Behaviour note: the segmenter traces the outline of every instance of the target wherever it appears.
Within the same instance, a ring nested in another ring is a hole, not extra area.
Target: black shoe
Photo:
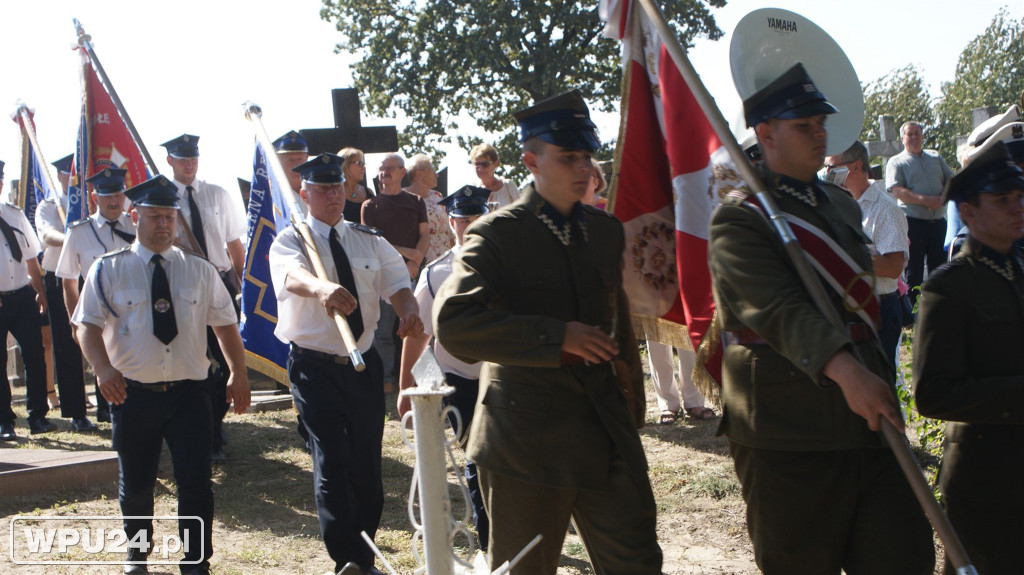
[[[226,462],[227,458],[226,454],[222,448],[213,448],[210,453],[210,457],[211,463],[219,463]]]
[[[111,416],[109,410],[101,410],[97,409],[96,420],[99,422],[107,423],[111,423]]]
[[[209,575],[209,569],[203,565],[199,565],[190,570],[182,571],[182,575]]]
[[[353,562],[348,562],[342,569],[337,572],[337,575],[363,575],[363,571],[357,564]]]
[[[44,417],[38,420],[29,422],[30,434],[32,435],[48,433],[57,429],[57,426]]]
[[[129,549],[125,559],[126,563],[123,568],[123,573],[127,575],[136,574],[148,574],[148,567],[146,563],[143,563],[147,560],[148,554],[140,552],[138,548],[132,547]],[[144,562],[140,564],[131,564],[131,562]]]
[[[90,432],[98,430],[98,426],[97,426],[85,417],[73,418],[71,422],[71,430],[77,432]]]
[[[14,423],[4,423],[0,425],[0,441],[17,441],[17,435],[15,431]]]

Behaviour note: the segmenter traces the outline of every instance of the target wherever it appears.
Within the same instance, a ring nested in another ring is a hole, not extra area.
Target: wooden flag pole
[[[789,257],[816,306],[834,326],[842,327],[843,323],[836,309],[830,304],[821,281],[813,270],[788,223],[748,159],[740,148],[710,93],[703,84],[661,11],[652,0],[638,0],[664,42],[669,54],[722,143],[732,158],[743,180],[756,194],[782,240]],[[919,503],[934,527],[959,575],[977,574],[948,518],[935,499],[915,459],[905,434],[900,434],[886,418],[881,418],[882,435],[893,452]]]
[[[55,186],[51,175],[44,158],[31,122],[31,117],[27,107],[24,103],[18,102],[17,113],[19,117],[23,133],[31,143],[36,160],[39,163],[41,170],[45,175],[46,183],[49,188],[56,196],[56,203],[58,212],[62,225],[66,225],[66,215],[63,205],[65,198],[62,188]]]
[[[92,66],[111,99],[120,117],[128,129],[129,133],[143,157],[152,176],[161,174],[135,127],[108,77],[91,44],[91,36],[85,32],[81,24],[77,19],[73,19],[78,37],[78,43],[85,51],[88,56]],[[185,219],[182,213],[178,209],[177,222],[184,235],[180,242],[176,242],[180,247],[196,255],[205,256],[189,224]],[[89,174],[83,174],[78,177],[84,178],[82,184],[84,190],[84,179]],[[235,273],[232,268],[231,273]]]
[[[244,105],[246,117],[253,123],[257,141],[263,149],[269,165],[279,186],[276,191],[282,193],[282,198],[289,207],[289,216],[292,224],[304,240],[316,276],[322,280],[330,281],[314,242],[310,228],[302,218],[303,210],[298,196],[289,183],[287,175],[276,153],[272,142],[266,132],[261,119],[262,111],[257,104],[247,101]],[[352,331],[344,315],[336,309],[332,314],[353,367],[358,372],[365,370],[365,364],[359,351]],[[358,308],[355,313],[360,313]]]

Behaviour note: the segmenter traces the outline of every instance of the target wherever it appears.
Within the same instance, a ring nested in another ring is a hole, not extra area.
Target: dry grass
[[[334,567],[321,542],[312,494],[312,465],[295,430],[295,419],[291,410],[241,416],[229,415],[226,426],[231,442],[227,447],[230,461],[214,469],[216,507],[212,569],[214,574],[322,574]],[[650,477],[659,507],[659,536],[665,558],[665,574],[757,574],[745,526],[745,509],[724,438],[714,436],[717,421],[698,422],[682,417],[675,425],[657,425],[653,392],[648,385],[648,424],[641,432],[650,465]],[[391,414],[385,428],[383,470],[386,508],[376,542],[398,573],[411,574],[417,566],[410,548],[412,529],[406,512],[414,455],[402,441],[392,395],[387,398]],[[116,483],[100,487],[19,497],[0,497],[0,518],[27,514],[118,515]],[[111,427],[105,423],[98,434],[68,433],[68,421],[55,419],[62,431],[29,438],[23,426],[17,430],[23,437],[15,447],[0,448],[0,460],[5,449],[109,449]],[[0,572],[27,574],[118,572],[116,568],[69,566],[28,567],[10,565],[9,539],[3,535],[0,539]],[[570,533],[564,544],[560,575],[593,574],[579,539]],[[174,515],[176,506],[169,456],[162,459],[156,491],[156,514]],[[455,511],[460,516],[464,507],[458,495],[453,472],[448,474]],[[18,407],[19,427],[24,425],[24,407]],[[150,573],[177,573],[163,567]]]

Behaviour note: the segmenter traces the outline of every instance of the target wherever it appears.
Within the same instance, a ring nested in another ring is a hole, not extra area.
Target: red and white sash
[[[877,329],[880,324],[880,304],[874,290],[874,274],[863,269],[826,233],[816,226],[790,213],[781,212],[789,224],[799,244],[820,276],[824,278],[826,282],[842,299],[846,310],[855,313],[877,333]],[[771,225],[767,214],[755,196],[747,196],[743,202],[754,208]]]

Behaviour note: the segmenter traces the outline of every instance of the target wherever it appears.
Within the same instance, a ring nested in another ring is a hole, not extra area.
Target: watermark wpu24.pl
[[[194,516],[18,516],[11,518],[10,541],[11,562],[18,565],[52,565],[56,564],[105,565],[125,563],[130,550],[135,550],[134,556],[146,558],[132,563],[156,565],[197,564],[202,561],[202,552],[196,560],[184,561],[184,554],[193,549],[200,550],[204,548],[204,526],[202,518]],[[152,534],[143,529],[130,537],[123,528],[123,519],[152,521]],[[178,520],[186,520],[186,526],[179,534]]]

